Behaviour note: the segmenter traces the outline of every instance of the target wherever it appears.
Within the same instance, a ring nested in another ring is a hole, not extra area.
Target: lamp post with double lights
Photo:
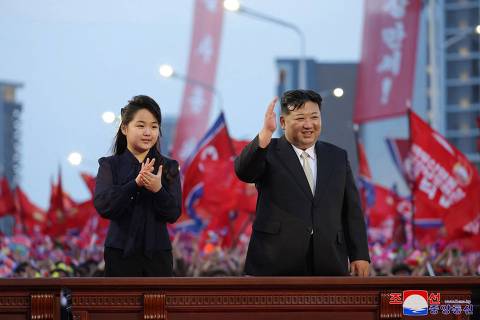
[[[300,54],[298,76],[299,89],[306,89],[306,43],[305,36],[301,29],[297,26],[293,24],[271,16],[255,11],[244,6],[240,4],[239,0],[224,0],[223,4],[225,9],[229,11],[234,12],[240,13],[250,17],[275,24],[289,29],[295,32],[299,36],[300,42]]]

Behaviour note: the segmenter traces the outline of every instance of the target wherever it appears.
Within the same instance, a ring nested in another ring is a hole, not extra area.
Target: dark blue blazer
[[[163,165],[162,178],[162,187],[159,192],[154,193],[142,187],[138,187],[135,180],[141,168],[141,164],[128,149],[123,154],[100,158],[94,197],[94,204],[96,209],[101,216],[111,221],[106,239],[105,246],[124,250],[124,256],[128,256],[135,251],[142,250],[150,258],[155,251],[172,249],[166,224],[175,222],[181,214],[181,185],[177,161],[162,156],[159,152],[152,148],[146,158],[155,158],[154,174],[158,172],[159,165]]]

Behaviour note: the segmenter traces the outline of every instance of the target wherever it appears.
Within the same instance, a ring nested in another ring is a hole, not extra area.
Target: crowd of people
[[[33,238],[22,235],[0,238],[0,277],[19,278],[60,277],[100,277],[104,275],[103,244],[98,241],[94,241],[86,247],[79,244],[78,236],[64,236],[55,240],[48,236]],[[372,262],[371,272],[373,276],[480,276],[480,253],[465,253],[454,247],[439,249],[435,246],[422,249],[412,249],[405,246],[395,247],[386,247],[378,243],[370,244],[370,251]],[[178,232],[172,238],[174,269],[174,276],[181,277],[199,277],[242,276],[249,238],[242,235],[233,247],[222,247],[221,243],[208,241],[201,247],[196,235],[186,232]]]

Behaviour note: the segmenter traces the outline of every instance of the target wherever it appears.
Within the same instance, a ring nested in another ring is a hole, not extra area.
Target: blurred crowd
[[[33,238],[22,235],[0,238],[0,277],[19,278],[60,277],[103,277],[104,264],[103,259],[103,245],[96,240],[87,246],[79,245],[79,238],[75,236],[66,236],[53,240],[48,236]],[[410,249],[405,246],[388,248],[378,243],[370,245],[373,276],[480,276],[480,252],[472,253],[465,253],[454,247],[447,247],[439,249],[433,245],[423,249]],[[182,277],[200,277],[241,276],[249,240],[247,236],[242,236],[228,248],[224,246],[215,239],[208,239],[203,243],[195,234],[179,232],[172,238],[175,276]]]

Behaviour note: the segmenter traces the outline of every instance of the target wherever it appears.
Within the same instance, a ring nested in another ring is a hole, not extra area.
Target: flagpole
[[[359,141],[360,143],[359,135],[359,131],[360,129],[359,124],[355,123],[354,122],[353,127],[354,134],[357,156],[357,163],[359,166],[360,168],[360,154]],[[361,204],[364,216],[366,213],[366,205],[365,203],[361,201]],[[358,170],[357,175],[357,180],[360,175],[360,170]],[[358,184],[358,179],[357,182]],[[367,227],[368,229],[368,224]]]
[[[415,195],[416,187],[414,173],[414,165],[412,160],[411,165],[411,170],[410,175],[408,181],[411,193],[411,219],[412,235],[411,246],[414,250],[416,248],[415,239]],[[411,121],[411,113],[412,111],[410,107],[407,110],[409,136],[408,142],[409,141],[410,158],[412,155],[413,137],[413,133]]]

